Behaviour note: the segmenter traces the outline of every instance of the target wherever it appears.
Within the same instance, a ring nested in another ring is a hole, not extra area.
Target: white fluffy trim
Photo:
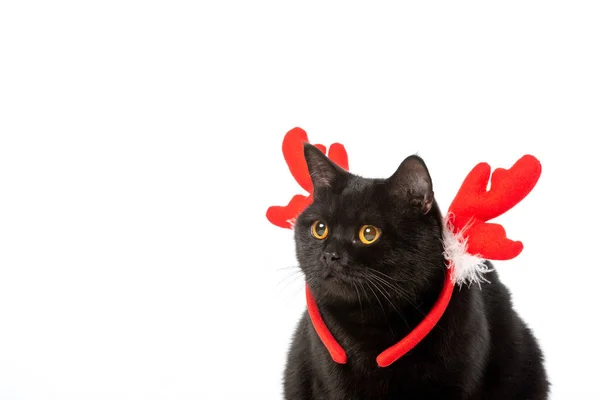
[[[296,218],[291,218],[293,219],[289,219],[285,221],[288,222],[290,225],[290,227],[293,231],[295,228]]]
[[[480,286],[482,282],[488,282],[483,275],[492,269],[485,264],[485,260],[478,255],[468,254],[468,246],[467,239],[463,237],[463,231],[455,234],[447,216],[444,220],[443,242],[444,248],[444,258],[449,261],[449,269],[453,264],[453,274],[452,278],[455,284],[460,287],[464,284],[470,285],[475,282]]]

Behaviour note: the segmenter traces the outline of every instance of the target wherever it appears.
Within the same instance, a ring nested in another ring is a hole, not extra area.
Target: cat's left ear
[[[386,183],[391,194],[400,197],[419,208],[425,215],[431,210],[434,199],[431,176],[423,160],[418,155],[411,155],[404,160],[393,175],[387,179]]]

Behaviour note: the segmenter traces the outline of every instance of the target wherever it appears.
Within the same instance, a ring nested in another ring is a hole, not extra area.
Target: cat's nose
[[[339,254],[336,252],[324,252],[322,257],[326,264],[330,264],[339,260],[340,258]]]

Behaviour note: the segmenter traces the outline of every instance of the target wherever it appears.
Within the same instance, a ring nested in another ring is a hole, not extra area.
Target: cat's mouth
[[[352,284],[365,279],[360,274],[354,273],[345,266],[344,269],[336,268],[326,268],[322,276],[323,280],[327,282],[348,284]]]

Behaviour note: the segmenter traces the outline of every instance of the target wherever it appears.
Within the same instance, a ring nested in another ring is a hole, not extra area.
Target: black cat
[[[433,194],[431,177],[422,159],[414,155],[405,159],[395,173],[388,179],[366,179],[342,170],[313,145],[305,144],[304,153],[314,187],[314,202],[300,214],[294,227],[297,258],[326,325],[349,356],[346,364],[335,363],[318,336],[307,313],[302,316],[293,339],[284,376],[284,397],[289,400],[479,399],[518,400],[540,400],[549,398],[549,386],[543,360],[543,355],[533,334],[513,309],[510,294],[493,270],[484,277],[490,282],[455,289],[447,309],[435,327],[414,349],[386,368],[377,366],[376,357],[408,334],[427,314],[440,294],[446,270],[442,241],[443,219]]]

